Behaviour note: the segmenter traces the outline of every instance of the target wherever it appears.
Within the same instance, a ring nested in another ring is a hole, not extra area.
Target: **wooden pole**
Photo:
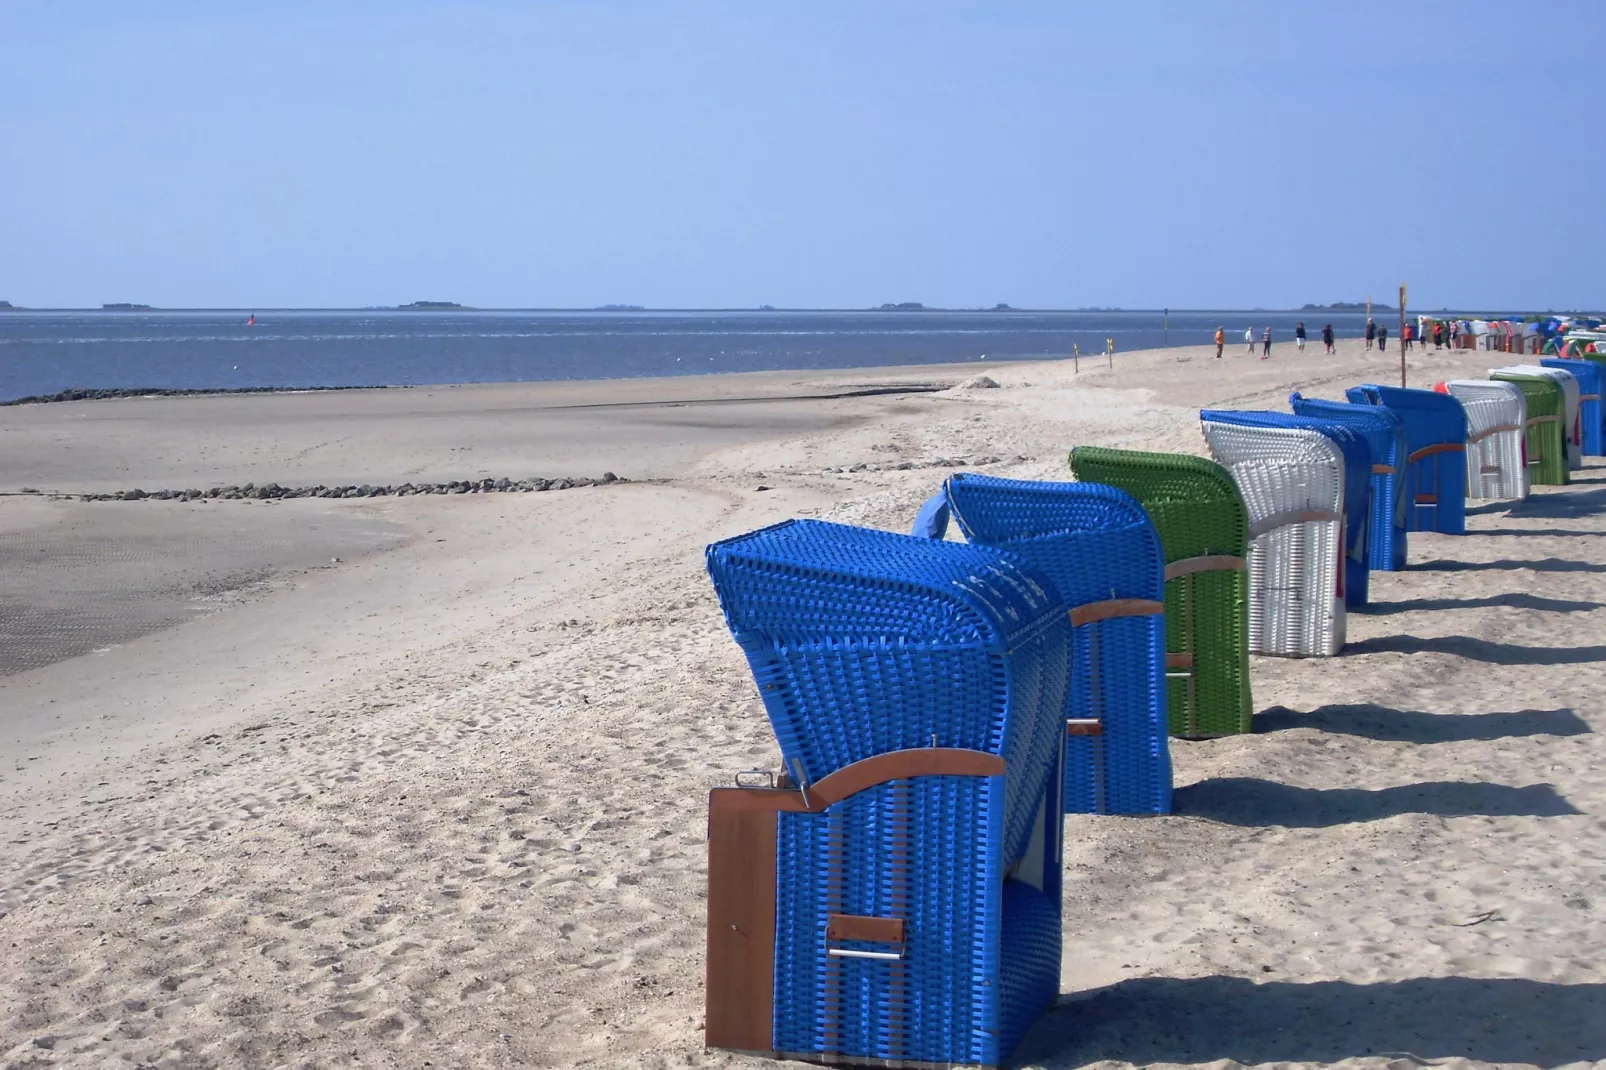
[[[1073,343],[1073,365],[1074,373],[1079,374],[1079,343]]]
[[[1400,355],[1400,387],[1405,388],[1406,382],[1405,328],[1406,323],[1406,284],[1402,282],[1399,288],[1399,329],[1398,344]]]

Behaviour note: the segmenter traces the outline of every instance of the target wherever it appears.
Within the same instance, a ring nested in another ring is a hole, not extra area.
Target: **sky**
[[[283,2],[0,0],[0,299],[31,307],[80,307],[125,300],[165,307],[348,307],[443,299],[480,307],[857,307],[907,300],[938,306],[1252,308],[1392,296],[1404,281],[1417,308],[1532,309],[1606,307],[1606,77],[1574,47],[1606,40],[1606,4],[1596,0],[1349,0],[1186,0],[742,2]]]

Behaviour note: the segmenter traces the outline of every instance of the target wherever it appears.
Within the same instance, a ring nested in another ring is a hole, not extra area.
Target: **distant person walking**
[[[1376,340],[1379,353],[1386,350],[1387,329],[1386,325],[1378,325],[1376,332]]]
[[[1298,351],[1302,353],[1304,350],[1307,336],[1304,323],[1302,321],[1296,324],[1295,332],[1296,346]]]
[[[1247,352],[1252,355],[1254,352],[1255,347],[1254,328],[1251,326],[1245,329],[1244,335],[1244,339],[1246,343]]]
[[[1408,351],[1413,349],[1413,342],[1415,335],[1415,331],[1412,325],[1408,323],[1403,326],[1402,331],[1401,339],[1404,350]]]
[[[1332,354],[1335,352],[1334,343],[1334,330],[1331,324],[1326,324],[1322,329],[1322,337],[1326,354]]]
[[[1224,326],[1219,326],[1214,336],[1214,340],[1216,348],[1216,358],[1221,359],[1223,352],[1225,339]]]
[[[1365,348],[1368,352],[1373,348],[1373,344],[1378,334],[1378,327],[1369,316],[1365,330]]]
[[[1261,359],[1268,359],[1271,353],[1272,335],[1272,329],[1269,325],[1264,329],[1263,338],[1263,347]]]
[[[1442,322],[1434,321],[1431,331],[1432,340],[1435,350],[1440,350],[1444,342],[1444,330]]]
[[[1457,348],[1460,331],[1459,321],[1451,320],[1449,328],[1449,347],[1453,349]]]

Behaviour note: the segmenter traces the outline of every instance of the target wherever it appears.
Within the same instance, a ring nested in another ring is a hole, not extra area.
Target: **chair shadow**
[[[1543,494],[1512,503],[1507,515],[1516,518],[1561,518],[1590,516],[1606,510],[1606,486],[1570,493],[1564,492]],[[1574,485],[1585,481],[1574,481]]]
[[[1592,733],[1592,728],[1570,708],[1540,709],[1478,714],[1438,714],[1422,711],[1408,711],[1368,704],[1337,704],[1318,707],[1304,714],[1283,706],[1271,707],[1254,715],[1256,732],[1270,732],[1306,728],[1380,741],[1425,744],[1476,741],[1487,741],[1544,735],[1573,736]]]
[[[1428,598],[1386,602],[1373,602],[1360,609],[1364,612],[1376,614],[1421,610],[1467,609],[1503,607],[1555,612],[1585,612],[1606,607],[1606,603],[1550,598],[1523,593],[1511,593],[1477,598]]]
[[[1553,558],[1534,560],[1519,560],[1505,559],[1489,562],[1473,562],[1439,559],[1411,565],[1410,571],[1448,571],[1520,570],[1525,569],[1540,572],[1606,572],[1606,565]]]
[[[1467,530],[1466,535],[1487,536],[1500,536],[1537,537],[1550,536],[1597,536],[1606,535],[1606,529],[1594,531],[1577,529],[1511,528],[1499,528],[1497,529],[1483,529],[1475,531]]]
[[[1409,654],[1426,653],[1443,653],[1491,664],[1512,666],[1567,665],[1606,661],[1606,646],[1564,647],[1536,647],[1491,641],[1465,636],[1421,637],[1406,635],[1395,635],[1370,638],[1346,644],[1343,653],[1347,655],[1388,652]]]
[[[1606,983],[1563,984],[1516,978],[1423,977],[1383,983],[1254,981],[1219,975],[1195,978],[1133,978],[1091,992],[1067,995],[1031,1029],[1011,1060],[1061,1070],[1109,1060],[1133,1064],[1197,1064],[1229,1060],[1245,1065],[1284,1063],[1333,1063],[1352,1057],[1400,1055],[1421,1065],[1424,1060],[1455,1058],[1550,1067],[1606,1059]]]
[[[1467,505],[1464,509],[1464,515],[1471,516],[1485,515],[1505,511],[1520,503],[1514,499],[1503,499],[1476,505]]]
[[[1244,827],[1324,828],[1379,820],[1412,813],[1445,817],[1498,816],[1556,817],[1581,814],[1549,784],[1535,784],[1522,787],[1471,781],[1424,782],[1381,789],[1318,789],[1298,787],[1257,778],[1213,778],[1174,790],[1173,813]]]

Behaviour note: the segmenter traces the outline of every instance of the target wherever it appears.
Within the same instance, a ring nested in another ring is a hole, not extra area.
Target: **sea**
[[[58,311],[0,310],[0,401],[85,389],[122,391],[284,389],[625,378],[775,370],[804,370],[1012,360],[1053,360],[1143,349],[1210,343],[1218,325],[1226,328],[1229,344],[1242,347],[1244,329],[1272,327],[1274,343],[1292,344],[1294,324],[1303,320],[1312,339],[1330,322],[1341,337],[1358,337],[1365,324],[1364,312],[1176,311],[734,311],[246,310]],[[1397,313],[1378,313],[1390,324]]]

